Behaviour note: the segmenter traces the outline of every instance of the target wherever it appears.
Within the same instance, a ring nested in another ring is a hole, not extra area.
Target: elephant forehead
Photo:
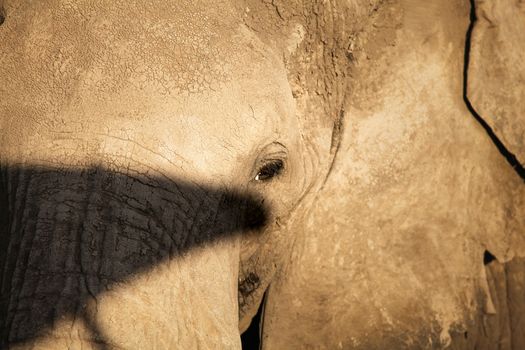
[[[253,89],[249,81],[233,81],[224,85],[220,90],[186,95],[160,94],[151,83],[139,89],[131,86],[100,97],[97,90],[81,89],[75,92],[69,102],[55,109],[53,104],[42,105],[35,101],[29,101],[26,96],[18,98],[11,93],[9,101],[0,102],[1,128],[11,132],[0,134],[0,143],[5,146],[2,156],[12,152],[13,161],[22,156],[25,161],[43,160],[74,165],[88,161],[97,164],[109,162],[116,166],[136,167],[135,161],[147,161],[147,166],[179,173],[181,169],[206,176],[230,175],[240,164],[249,160],[260,147],[280,137],[284,130],[293,130],[294,112],[292,95],[286,88],[286,78],[283,73],[280,79],[270,79]]]
[[[44,2],[7,2],[7,19],[0,31],[0,40],[5,48],[2,53],[2,69],[6,74],[23,81],[32,80],[35,88],[47,90],[55,88],[54,93],[60,88],[64,94],[80,85],[88,85],[103,94],[122,86],[132,84],[139,87],[146,82],[157,80],[158,88],[166,93],[197,92],[215,88],[217,84],[230,78],[235,65],[243,60],[240,45],[246,44],[239,33],[240,21],[232,6],[226,2],[196,1],[76,1],[57,0]],[[7,72],[15,67],[16,71]]]
[[[4,145],[14,144],[33,153],[44,152],[39,158],[56,157],[57,151],[34,146],[50,138],[56,141],[58,132],[67,135],[64,142],[73,142],[77,136],[85,138],[90,153],[94,147],[102,153],[115,152],[125,154],[130,144],[143,145],[163,158],[210,159],[216,163],[227,157],[234,158],[254,147],[256,134],[268,129],[268,122],[275,126],[275,116],[288,117],[292,112],[293,104],[282,65],[255,36],[240,24],[233,8],[226,2],[184,1],[103,1],[97,2],[56,0],[45,2],[7,2],[7,19],[0,29],[0,41],[6,49],[0,52],[0,75],[4,80],[0,87],[0,114],[4,117],[0,125],[14,132],[2,135]],[[184,150],[200,153],[195,157]],[[202,169],[207,164],[196,164]],[[265,79],[256,79],[264,74]],[[72,144],[70,148],[80,149]]]

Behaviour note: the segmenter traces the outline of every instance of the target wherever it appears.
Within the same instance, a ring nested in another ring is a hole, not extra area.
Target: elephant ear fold
[[[525,1],[519,0],[473,0],[476,19],[472,28],[467,76],[467,97],[473,108],[488,125],[509,151],[515,155],[521,164],[525,164]]]

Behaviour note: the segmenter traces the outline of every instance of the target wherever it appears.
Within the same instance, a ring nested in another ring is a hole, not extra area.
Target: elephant
[[[0,349],[220,349],[525,349],[525,92],[524,43],[519,38],[525,35],[525,6],[517,0],[367,0],[214,0],[99,0],[58,0],[38,1],[1,0],[0,15]]]

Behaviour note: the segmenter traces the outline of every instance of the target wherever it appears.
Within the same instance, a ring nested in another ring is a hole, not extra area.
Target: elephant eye
[[[281,174],[284,168],[284,162],[281,160],[271,160],[271,161],[262,166],[255,177],[255,181],[267,181],[280,174]]]

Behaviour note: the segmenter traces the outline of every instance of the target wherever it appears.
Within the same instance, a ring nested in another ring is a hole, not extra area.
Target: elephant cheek
[[[111,347],[126,349],[179,349],[218,348],[241,349],[238,324],[237,287],[238,255],[238,238],[233,237],[209,245],[192,250],[180,258],[169,260],[121,284],[115,284],[107,291],[85,301],[75,314],[64,314],[54,323],[53,328],[36,338],[26,342],[18,342],[13,345],[12,349],[37,349],[48,350],[80,348],[93,349]]]
[[[7,221],[7,225],[0,225],[0,247],[7,247],[0,266],[4,272],[0,297],[0,347],[51,349],[82,348],[98,348],[100,344],[124,348],[214,348],[218,345],[225,348],[239,348],[237,287],[240,234],[254,226],[243,219],[242,206],[259,206],[250,196],[219,188],[213,188],[173,179],[167,181],[151,176],[124,175],[102,168],[77,170],[18,168],[14,167],[5,173],[5,182],[0,184],[0,198],[13,203],[2,222]]]
[[[127,283],[101,295],[99,299],[88,306],[90,313],[106,338],[125,348],[156,348],[160,349],[177,348],[240,348],[237,303],[238,239],[234,237],[192,250],[180,258],[169,260],[144,274],[140,275]]]

